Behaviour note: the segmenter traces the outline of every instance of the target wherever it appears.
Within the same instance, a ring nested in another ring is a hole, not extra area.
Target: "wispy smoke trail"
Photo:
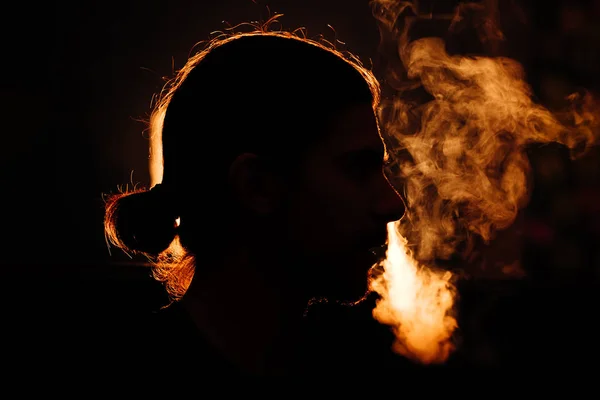
[[[416,247],[416,257],[421,260],[447,259],[459,248],[468,249],[475,234],[489,242],[496,230],[505,228],[512,224],[519,209],[526,205],[530,190],[528,179],[530,165],[525,151],[530,144],[557,142],[569,147],[573,157],[579,156],[600,138],[598,104],[589,93],[575,93],[570,96],[572,108],[559,113],[552,112],[532,100],[532,90],[525,80],[522,66],[515,60],[503,57],[471,57],[447,54],[442,38],[426,37],[411,41],[409,36],[411,21],[410,17],[399,23],[402,14],[408,9],[414,10],[412,3],[386,0],[372,2],[384,40],[395,42],[403,71],[388,71],[388,75],[396,76],[398,85],[394,96],[383,103],[381,110],[381,121],[397,160],[394,173],[406,182],[406,193],[409,211],[402,224],[402,232]],[[484,24],[496,39],[503,36],[496,22]],[[472,4],[489,15],[495,15],[480,4]],[[418,91],[428,100],[414,100]],[[460,18],[460,6],[453,18]]]
[[[436,15],[420,15],[416,3],[388,0],[373,0],[371,4],[381,32],[382,51],[395,51],[384,55],[390,60],[385,76],[391,93],[381,106],[381,123],[390,153],[395,161],[389,172],[404,189],[407,205],[407,214],[395,227],[411,249],[409,253],[421,264],[434,268],[436,262],[448,259],[458,253],[464,257],[471,251],[476,239],[490,242],[498,230],[506,229],[515,221],[518,211],[528,203],[530,191],[530,165],[526,152],[528,146],[534,143],[560,143],[569,148],[573,157],[579,156],[600,138],[598,103],[588,92],[573,93],[569,98],[573,107],[556,114],[534,101],[521,64],[515,60],[503,57],[450,55],[441,37],[422,37],[411,40],[410,29],[419,19],[435,20]],[[395,277],[406,279],[406,274],[388,272],[387,276],[380,276],[373,288],[381,293],[383,300],[373,314],[381,322],[394,326],[396,331],[405,330],[398,338],[406,354],[421,334],[411,329],[419,315],[388,312],[395,308],[389,287],[402,287],[403,283],[389,281]],[[504,37],[496,19],[498,5],[494,2],[459,4],[452,15],[439,18],[450,27],[461,18],[464,11],[479,13],[481,40],[498,41]],[[438,328],[447,332],[450,328],[445,316],[452,311],[446,302],[438,320]],[[430,280],[421,268],[411,268],[412,262],[404,263],[420,281]],[[435,348],[438,354],[447,355],[447,349],[436,338]],[[424,361],[436,358],[425,351],[425,356],[411,355]],[[412,295],[416,307],[420,295]],[[453,286],[443,286],[453,293]],[[429,304],[441,304],[437,301],[429,300]]]

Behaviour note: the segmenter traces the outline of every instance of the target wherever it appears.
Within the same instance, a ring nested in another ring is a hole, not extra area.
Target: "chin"
[[[358,293],[357,293],[352,296],[348,296],[344,299],[337,300],[339,301],[337,302],[344,306],[356,306],[360,305],[364,303],[369,299],[370,291],[366,288],[359,296]]]
[[[327,279],[320,282],[320,290],[316,290],[311,303],[328,303],[348,305],[354,305],[360,303],[369,293],[369,274],[368,271],[363,274],[352,276],[348,274],[335,277],[332,276]]]
[[[369,281],[372,268],[380,259],[373,251],[364,248],[358,252],[355,247],[353,251],[344,253],[344,257],[339,257],[339,252],[337,257],[332,257],[325,261],[321,260],[317,269],[314,270],[313,292],[315,298],[327,302],[332,302],[348,304],[353,304],[362,301],[365,296],[369,293]]]
[[[334,301],[340,304],[352,306],[359,304],[366,299],[370,292],[369,290],[368,271],[365,274],[358,277],[352,282],[345,282],[344,287],[338,287],[336,292],[330,294],[329,299]]]
[[[326,296],[317,296],[312,298],[309,302],[309,306],[325,305],[326,304],[331,305],[335,305],[345,307],[353,307],[365,304],[369,301],[371,292],[368,290],[363,291],[365,292],[351,294],[349,293],[343,294],[337,293]]]

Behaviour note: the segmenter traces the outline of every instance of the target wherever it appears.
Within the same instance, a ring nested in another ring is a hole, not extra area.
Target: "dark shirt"
[[[33,378],[37,376],[76,377],[89,376],[107,379],[114,376],[157,377],[167,373],[191,373],[198,377],[225,376],[243,376],[242,372],[226,361],[198,331],[186,311],[177,303],[165,309],[164,288],[149,279],[140,284],[129,280],[76,281],[40,279],[36,281],[18,276],[4,292],[7,306],[1,314],[5,345],[4,360],[13,375]],[[460,348],[442,368],[465,368],[489,365],[510,370],[517,366],[567,368],[595,359],[600,352],[595,342],[598,331],[595,316],[599,307],[597,284],[566,283],[542,285],[530,282],[507,282],[461,288],[461,307],[458,335]],[[374,320],[371,313],[373,302],[366,302],[357,307],[347,307],[329,303],[311,307],[305,319],[302,357],[295,366],[293,375],[310,375],[349,374],[362,376],[373,374],[405,372],[425,368],[404,359],[391,351],[393,339],[391,331]],[[17,286],[17,282],[26,282],[26,291]]]

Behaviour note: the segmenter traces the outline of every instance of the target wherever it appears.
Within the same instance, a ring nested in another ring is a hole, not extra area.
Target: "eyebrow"
[[[383,146],[379,147],[366,147],[355,149],[348,150],[340,154],[338,158],[342,160],[348,161],[350,159],[367,159],[376,160],[379,162],[384,162],[387,157],[389,157]]]
[[[383,145],[381,146],[367,146],[360,148],[349,150],[348,149],[347,153],[352,153],[370,155],[377,155],[383,158],[385,156],[386,152],[384,147]]]

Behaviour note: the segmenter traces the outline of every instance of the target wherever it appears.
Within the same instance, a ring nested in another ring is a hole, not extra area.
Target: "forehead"
[[[368,148],[379,151],[383,151],[383,145],[375,112],[371,105],[365,104],[351,106],[338,113],[331,124],[329,134],[325,140],[325,146],[331,153],[342,153],[363,148]]]

